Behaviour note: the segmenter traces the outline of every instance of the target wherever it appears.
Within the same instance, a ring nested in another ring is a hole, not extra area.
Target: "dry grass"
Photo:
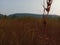
[[[32,18],[22,18],[20,19],[1,19],[0,22],[0,45],[60,45],[60,22],[53,19],[49,19],[47,22],[47,26],[45,29],[42,22],[44,21],[42,19]]]

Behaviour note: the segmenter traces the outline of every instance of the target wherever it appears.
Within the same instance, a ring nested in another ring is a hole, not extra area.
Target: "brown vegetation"
[[[42,19],[34,18],[22,18],[18,19],[1,19],[0,22],[0,45],[60,45],[60,22],[57,20],[52,19],[48,19],[47,23],[47,27],[44,27],[43,22],[43,20]]]

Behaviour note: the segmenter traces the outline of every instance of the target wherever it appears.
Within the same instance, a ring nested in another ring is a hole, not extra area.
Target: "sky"
[[[43,14],[43,9],[42,5],[44,0],[0,0],[0,14],[9,15],[9,14],[20,13],[32,13],[39,14]],[[60,0],[53,0],[52,6],[51,7],[50,14],[53,14],[60,15]]]

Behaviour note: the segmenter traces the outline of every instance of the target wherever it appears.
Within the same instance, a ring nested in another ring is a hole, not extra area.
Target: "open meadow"
[[[45,28],[43,24],[43,19],[30,17],[25,17],[27,18],[18,18],[10,19],[8,18],[0,19],[0,45],[60,45],[60,20],[52,19],[48,19],[47,24],[47,25]]]

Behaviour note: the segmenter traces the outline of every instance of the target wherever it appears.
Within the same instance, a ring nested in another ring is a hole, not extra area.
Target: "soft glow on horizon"
[[[31,13],[42,14],[43,12],[43,8],[41,4],[42,2],[42,0],[0,0],[0,13],[3,14],[10,15],[8,14],[19,13]],[[60,0],[53,0],[52,6],[51,7],[50,14],[53,14],[60,15]]]

